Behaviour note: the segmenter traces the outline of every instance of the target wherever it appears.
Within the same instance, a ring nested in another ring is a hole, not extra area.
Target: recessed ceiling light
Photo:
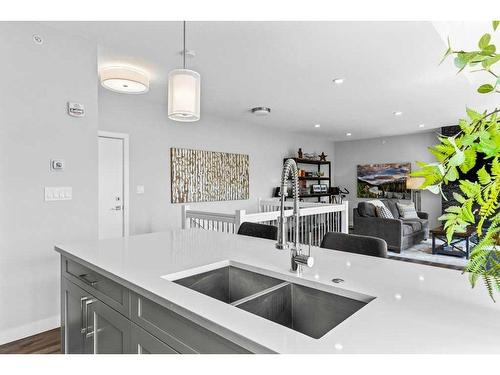
[[[333,78],[333,83],[337,84],[338,85],[342,84],[344,82],[344,78],[335,78],[334,80]]]
[[[425,124],[419,124],[418,127],[421,128],[425,127]]]
[[[315,124],[314,127],[316,128],[320,128],[321,125],[319,124]]]
[[[100,73],[101,85],[109,90],[121,93],[132,94],[141,94],[149,91],[149,78],[147,74],[137,69],[124,66],[112,66],[101,69]]]
[[[352,137],[352,133],[348,132],[347,134],[346,132],[346,136],[350,137],[351,135]]]
[[[401,111],[394,111],[393,114],[395,116],[400,116],[404,113]]]
[[[270,115],[271,109],[268,107],[255,107],[251,109],[251,111],[252,113],[257,116],[267,116],[269,113]]]

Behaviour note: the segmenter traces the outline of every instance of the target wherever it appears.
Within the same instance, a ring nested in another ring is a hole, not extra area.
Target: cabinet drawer
[[[224,338],[206,329],[170,310],[150,300],[131,292],[131,320],[170,346],[179,353],[207,353],[211,354],[236,353],[249,353],[247,350]]]
[[[63,275],[117,311],[128,317],[130,316],[130,297],[128,289],[98,273],[76,262],[62,257],[62,271]]]
[[[130,344],[132,354],[179,354],[169,346],[158,339],[140,327],[133,323],[131,323],[132,328],[131,333],[131,346]]]

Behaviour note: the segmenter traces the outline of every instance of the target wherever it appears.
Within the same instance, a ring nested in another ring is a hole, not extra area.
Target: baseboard
[[[12,328],[6,330],[0,331],[0,345],[8,343],[24,338],[43,332],[59,327],[60,327],[60,316],[56,315],[45,319],[30,323],[25,325]]]

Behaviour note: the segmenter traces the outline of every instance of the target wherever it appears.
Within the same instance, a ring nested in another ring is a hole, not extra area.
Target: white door
[[[98,136],[98,169],[99,231],[99,239],[125,236],[124,235],[124,140],[116,138]]]

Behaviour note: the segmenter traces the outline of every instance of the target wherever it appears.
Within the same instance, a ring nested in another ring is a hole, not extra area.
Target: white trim
[[[125,237],[129,236],[130,229],[130,225],[129,196],[130,196],[129,187],[130,183],[129,178],[129,134],[125,133],[112,132],[99,130],[98,133],[98,137],[106,138],[123,139],[123,158],[124,162],[123,169],[123,195],[124,193],[123,202],[124,221],[124,225],[123,232]]]
[[[0,332],[0,345],[8,343],[34,335],[43,332],[56,328],[60,327],[60,316],[58,315],[57,315],[20,326],[9,328]]]

